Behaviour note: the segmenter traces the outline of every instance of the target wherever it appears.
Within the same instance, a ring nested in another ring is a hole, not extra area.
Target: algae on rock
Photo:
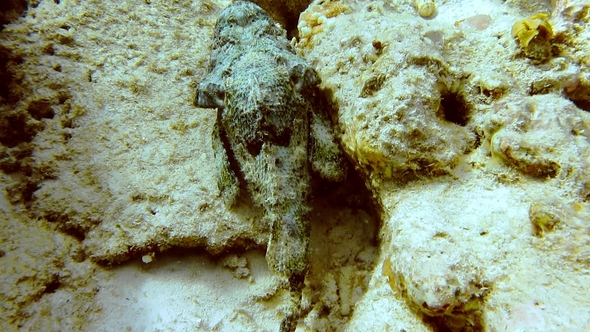
[[[589,114],[581,109],[585,99],[584,67],[587,54],[579,45],[587,45],[588,28],[579,23],[587,19],[578,6],[557,4],[552,17],[552,43],[557,47],[543,63],[518,56],[518,46],[509,34],[514,22],[549,8],[549,3],[483,1],[481,7],[457,12],[469,4],[459,0],[437,4],[436,16],[424,21],[407,3],[360,3],[341,1],[349,10],[332,17],[325,17],[326,4],[315,0],[301,17],[299,50],[316,68],[322,80],[322,87],[332,92],[343,148],[368,180],[367,184],[384,212],[381,231],[383,276],[374,275],[369,289],[351,320],[351,327],[377,329],[393,324],[400,329],[439,328],[460,331],[512,327],[522,328],[519,318],[501,318],[511,311],[533,311],[525,288],[542,289],[545,294],[590,292],[583,284],[587,279],[586,275],[572,271],[585,267],[587,252],[582,249],[588,242],[584,225],[559,221],[542,215],[544,198],[549,194],[567,197],[559,206],[581,210],[588,210],[588,160],[590,139],[587,135]],[[552,304],[543,321],[552,326],[568,326],[573,319],[563,317],[559,312],[590,307],[589,301],[578,298],[576,308],[549,294],[541,300]],[[388,291],[390,295],[388,309],[393,318],[366,322],[367,316],[360,307],[367,309]],[[551,284],[530,284],[542,274],[545,281],[556,279],[555,270],[571,252],[581,252],[580,262],[568,261],[570,280]],[[543,242],[559,241],[567,234],[576,234],[574,243],[548,255]],[[486,15],[487,23],[475,26],[466,23],[478,15]],[[419,323],[403,317],[404,309],[424,319]],[[540,227],[552,231],[546,237],[538,238]],[[582,220],[576,213],[565,213],[565,218]],[[306,17],[319,17],[320,27]],[[524,323],[534,330],[543,324]],[[573,325],[580,327],[590,322],[584,320]],[[372,29],[358,29],[369,24]]]

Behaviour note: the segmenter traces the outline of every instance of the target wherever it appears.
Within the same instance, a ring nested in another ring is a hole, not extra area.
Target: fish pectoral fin
[[[226,149],[222,140],[219,126],[216,122],[212,135],[212,143],[215,156],[216,164],[218,168],[217,177],[217,184],[219,191],[224,203],[227,207],[231,207],[235,205],[240,192],[240,186],[239,179],[235,172],[232,168]]]

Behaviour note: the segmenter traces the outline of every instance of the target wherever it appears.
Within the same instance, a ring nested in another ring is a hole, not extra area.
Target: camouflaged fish
[[[343,155],[335,139],[327,117],[317,104],[318,85],[320,80],[315,71],[302,57],[296,54],[286,37],[286,31],[257,5],[246,1],[235,1],[221,13],[216,25],[208,75],[198,86],[195,103],[198,107],[218,109],[216,124],[213,131],[213,146],[219,170],[217,180],[220,194],[227,206],[233,206],[240,191],[240,182],[247,188],[253,202],[262,208],[271,233],[265,257],[271,270],[289,279],[294,304],[298,308],[286,316],[281,325],[281,331],[293,331],[296,326],[300,297],[308,262],[309,225],[312,175],[332,181],[342,181],[346,174]]]

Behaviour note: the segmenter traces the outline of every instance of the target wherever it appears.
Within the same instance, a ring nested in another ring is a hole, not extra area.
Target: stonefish
[[[286,314],[281,326],[281,331],[294,331],[299,313],[299,302],[308,265],[309,223],[311,207],[311,178],[318,177],[331,181],[342,181],[347,172],[343,155],[334,137],[326,111],[320,102],[318,85],[320,80],[316,72],[293,48],[287,39],[285,30],[257,5],[247,1],[235,1],[221,13],[216,25],[207,77],[198,85],[195,102],[198,107],[217,108],[217,120],[212,135],[213,148],[218,169],[217,182],[221,196],[228,207],[234,205],[242,187],[247,189],[253,203],[261,207],[271,234],[267,245],[266,259],[271,270],[289,280],[293,310]]]

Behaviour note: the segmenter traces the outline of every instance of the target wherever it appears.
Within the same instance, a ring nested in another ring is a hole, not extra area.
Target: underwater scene
[[[0,15],[0,331],[370,331],[413,332],[590,331],[590,0],[1,0]]]

